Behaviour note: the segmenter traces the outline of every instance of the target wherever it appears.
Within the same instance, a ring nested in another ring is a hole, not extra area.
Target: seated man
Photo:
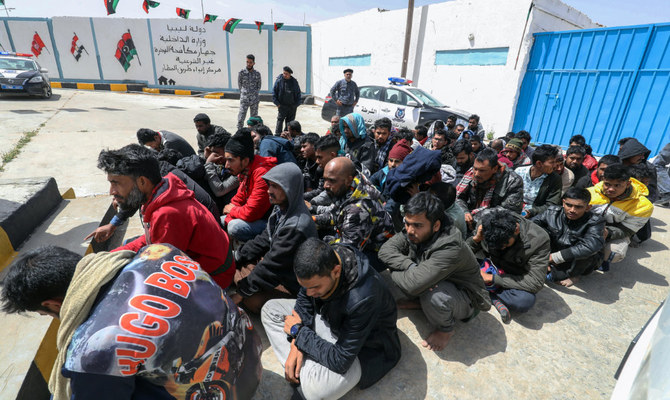
[[[199,265],[168,244],[151,244],[138,253],[129,251],[93,253],[84,257],[63,248],[50,246],[24,252],[12,265],[6,277],[2,293],[3,311],[10,313],[32,311],[60,319],[56,344],[59,351],[51,372],[49,389],[55,399],[166,399],[184,398],[185,391],[205,397],[211,390],[223,396],[228,389],[242,398],[252,398],[261,378],[260,341],[245,313],[237,307]],[[219,364],[213,376],[208,375],[214,354],[224,354],[226,362]]]
[[[456,203],[456,191],[455,187],[444,182],[438,182],[430,186],[430,192],[440,199],[445,209],[445,213],[450,219],[455,227],[461,232],[463,241],[467,238],[468,231],[464,216],[464,212]]]
[[[521,213],[523,204],[523,181],[516,173],[499,164],[496,152],[491,149],[484,149],[476,158],[472,167],[464,176],[457,186],[457,203],[465,213],[465,218],[469,230],[474,229],[474,219],[478,213],[486,209],[499,206],[515,213]]]
[[[316,133],[312,132],[305,134],[301,142],[301,159],[302,161],[300,166],[304,177],[305,187],[305,191],[310,191],[318,189],[320,180],[322,177],[322,170],[319,172],[319,165],[316,160],[316,145],[320,138]]]
[[[138,130],[136,134],[139,144],[145,146],[149,147],[159,152],[165,148],[178,151],[182,157],[185,157],[196,154],[190,144],[182,137],[174,133],[167,131],[155,131],[145,128],[143,128]]]
[[[480,312],[490,309],[490,300],[479,270],[479,265],[473,253],[461,238],[461,233],[445,217],[443,203],[435,196],[427,192],[420,192],[412,197],[405,206],[404,231],[397,234],[386,242],[379,251],[380,260],[389,268],[393,282],[408,296],[414,300],[408,307],[422,309],[429,323],[436,328],[421,345],[431,350],[439,351],[444,348],[452,336],[456,320],[470,320]]]
[[[238,292],[231,297],[237,304],[243,303],[252,313],[258,313],[265,302],[272,298],[293,296],[297,295],[299,288],[293,269],[293,256],[298,246],[308,238],[317,236],[316,227],[303,198],[303,178],[299,168],[294,163],[284,163],[273,168],[262,177],[267,183],[270,202],[274,207],[269,219],[267,228],[254,238],[243,245],[236,253],[236,264],[239,266],[234,278]]]
[[[392,121],[388,118],[384,117],[375,121],[373,129],[374,129],[374,147],[375,153],[376,171],[378,171],[387,165],[388,155],[391,149],[397,140],[391,132],[392,126]]]
[[[336,243],[349,244],[360,250],[368,257],[373,268],[385,268],[378,260],[377,252],[393,228],[392,222],[381,201],[381,194],[368,181],[362,174],[358,173],[352,161],[345,157],[338,157],[328,163],[324,171],[324,188],[335,205],[327,211],[314,217],[318,228],[335,229],[334,235],[325,238],[332,244]]]
[[[320,137],[315,147],[315,159],[318,166],[317,174],[320,176],[318,187],[309,192],[305,193],[305,200],[316,205],[323,205],[330,204],[331,201],[327,195],[323,187],[323,171],[325,167],[332,159],[336,158],[340,147],[339,140],[334,134]]]
[[[372,175],[369,182],[374,185],[380,193],[383,193],[387,175],[390,170],[399,166],[403,161],[405,157],[411,153],[412,149],[406,139],[402,139],[395,144],[388,154],[388,158],[387,165]]]
[[[110,193],[123,209],[140,209],[140,217],[146,233],[114,251],[129,250],[136,252],[149,243],[168,243],[183,251],[202,266],[222,288],[228,288],[236,269],[228,237],[210,211],[194,198],[194,194],[175,174],[169,173],[163,178],[160,173],[158,161],[149,149],[136,145],[129,145],[117,150],[104,150],[99,153],[98,167],[105,172],[110,183]]]
[[[562,207],[553,205],[541,214],[533,217],[532,221],[541,227],[549,234],[552,252],[549,259],[549,272],[547,276],[547,281],[558,282],[563,286],[570,287],[579,280],[582,275],[587,275],[602,264],[602,249],[605,243],[603,234],[605,226],[604,219],[590,211],[592,206],[589,204],[591,196],[587,189],[572,187],[562,197]]]
[[[524,153],[522,146],[522,140],[514,138],[510,140],[505,146],[502,153],[508,160],[512,162],[512,168],[515,169],[522,166],[530,165],[531,161],[529,157]]]
[[[591,172],[596,169],[597,164],[597,160],[593,157],[591,153],[592,151],[591,147],[587,144],[585,139],[583,135],[575,135],[570,138],[569,142],[569,146],[579,146],[585,148],[585,156],[582,164]]]
[[[225,215],[224,221],[227,227],[228,234],[240,242],[251,240],[265,229],[270,210],[270,204],[267,183],[262,178],[270,169],[276,165],[276,159],[272,157],[264,157],[254,154],[253,140],[248,129],[242,128],[227,142],[225,150],[225,166],[231,175],[237,176],[239,182],[239,188],[229,204],[224,207],[223,211]]]
[[[456,178],[453,183],[454,187],[458,184],[466,173],[473,167],[474,163],[475,155],[470,141],[460,140],[453,145],[452,152],[455,157],[455,164]]]
[[[643,184],[631,177],[627,167],[622,164],[615,164],[604,169],[603,180],[594,186],[588,189],[591,195],[590,203],[593,207],[593,212],[603,217],[606,222],[604,256],[604,261],[602,267],[603,272],[609,270],[610,263],[620,262],[626,255],[632,236],[642,228],[649,220],[652,214],[654,207],[646,197],[648,190]]]
[[[225,148],[230,138],[230,134],[215,133],[207,138],[206,146],[204,150],[205,164],[205,176],[210,190],[218,207],[222,209],[227,205],[235,194],[240,182],[237,177],[229,173],[225,168]]]
[[[377,167],[375,160],[374,142],[366,133],[365,123],[363,117],[357,113],[353,113],[345,116],[340,119],[340,130],[342,134],[340,138],[341,151],[355,163],[357,169],[361,170],[367,178],[377,171]]]
[[[580,146],[570,146],[566,151],[565,161],[565,165],[569,170],[573,172],[574,177],[573,186],[575,186],[579,182],[582,177],[589,175],[589,170],[583,165],[583,161],[586,154],[586,152],[584,148]]]
[[[396,326],[397,312],[395,301],[380,275],[374,271],[362,254],[349,245],[338,245],[330,246],[319,240],[310,238],[299,246],[294,259],[294,270],[301,287],[297,300],[281,299],[270,300],[262,309],[261,320],[275,354],[285,369],[285,378],[294,385],[299,385],[297,391],[302,399],[339,399],[356,386],[364,390],[374,384],[396,365],[401,356],[401,348]]]
[[[204,150],[207,145],[208,138],[215,134],[224,134],[230,137],[230,135],[227,130],[220,126],[211,124],[211,121],[207,114],[199,113],[193,119],[197,132],[196,136],[198,145],[198,153],[202,158],[204,155]]]
[[[574,175],[571,170],[566,168],[564,163],[565,159],[561,148],[556,146],[558,151],[555,161],[554,172],[561,177],[562,187],[562,193],[564,193],[573,185],[574,179]]]
[[[522,143],[522,149],[528,158],[532,160],[532,155],[535,149],[531,146],[530,147],[531,137],[530,133],[524,130],[520,130],[522,131],[517,132],[515,136],[516,139],[520,139]]]
[[[490,210],[484,214],[474,236],[467,239],[473,253],[481,250],[484,254],[497,268],[498,274],[493,274],[481,269],[481,274],[485,284],[491,288],[490,295],[494,306],[500,314],[503,322],[508,323],[511,319],[510,310],[522,313],[531,309],[535,302],[537,293],[543,288],[546,277],[551,249],[549,236],[542,228],[517,214],[501,208]]]
[[[581,178],[579,182],[575,183],[574,187],[582,188],[586,188],[594,186],[602,180],[604,171],[608,166],[622,163],[619,157],[615,155],[608,154],[603,156],[597,161],[596,168],[592,173]]]
[[[524,200],[524,204],[522,216],[530,218],[545,211],[551,205],[559,205],[561,197],[562,185],[561,179],[554,171],[555,158],[558,153],[558,149],[551,145],[544,144],[538,147],[533,153],[532,159],[533,163],[531,166],[519,167],[514,171],[522,178],[524,186],[523,190]]]
[[[257,152],[257,154],[263,157],[273,157],[277,160],[277,164],[281,164],[285,162],[291,162],[297,164],[296,158],[293,153],[294,148],[292,142],[282,137],[273,136],[270,128],[264,125],[258,125],[251,129],[250,133],[253,139],[254,147]]]
[[[476,156],[482,150],[487,147],[483,142],[483,140],[480,136],[476,135],[475,135],[470,138],[470,142],[472,149],[473,152]]]

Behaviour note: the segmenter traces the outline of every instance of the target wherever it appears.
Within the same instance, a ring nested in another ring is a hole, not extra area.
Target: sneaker
[[[511,320],[511,315],[509,310],[503,303],[496,299],[495,298],[492,302],[494,306],[499,313],[501,317],[502,322],[506,324],[508,324]]]
[[[546,275],[546,283],[553,283],[553,277],[551,272]]]
[[[598,269],[598,271],[605,272],[609,271],[610,269],[610,262],[608,261],[604,261]]]

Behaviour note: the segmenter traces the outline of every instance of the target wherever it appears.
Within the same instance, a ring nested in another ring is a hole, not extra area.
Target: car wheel
[[[44,99],[48,99],[51,98],[52,94],[52,90],[50,85],[46,85],[43,90],[42,98]]]

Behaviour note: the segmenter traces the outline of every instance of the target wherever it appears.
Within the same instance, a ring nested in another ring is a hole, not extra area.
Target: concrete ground
[[[630,251],[626,259],[607,273],[596,272],[580,281],[575,287],[567,289],[554,285],[547,286],[539,293],[535,307],[524,315],[514,315],[510,325],[502,325],[495,309],[481,314],[471,322],[457,325],[455,336],[442,352],[426,351],[419,343],[432,331],[420,311],[400,311],[398,325],[404,354],[398,365],[376,385],[364,391],[354,390],[345,399],[377,399],[381,398],[434,399],[602,399],[610,396],[615,384],[613,376],[630,342],[668,293],[669,272],[665,261],[670,255],[670,209],[656,208],[652,219],[653,239]],[[106,194],[108,189],[104,174],[95,167],[98,151],[103,148],[116,148],[135,141],[134,132],[141,127],[169,130],[181,134],[195,146],[195,132],[191,120],[198,111],[208,113],[214,122],[232,131],[236,120],[238,101],[111,93],[56,90],[52,101],[0,98],[0,118],[4,123],[0,136],[0,151],[5,152],[25,131],[40,128],[39,132],[16,159],[7,164],[0,178],[14,178],[50,175],[55,177],[61,190],[73,187],[78,197]],[[68,217],[70,205],[56,215],[66,217],[63,224],[53,223],[35,235],[20,251],[45,243],[67,243],[70,248],[84,249],[83,237],[105,213],[107,202],[103,196],[81,201],[77,213],[88,215],[80,220]],[[269,346],[257,318],[253,318],[264,343],[263,361],[264,375],[255,399],[288,399],[292,393],[283,376],[283,370]],[[297,115],[305,130],[323,134],[329,123],[320,119],[320,107],[302,106]],[[15,335],[37,331],[33,324],[2,315],[0,325],[11,325]],[[262,104],[260,114],[271,126],[276,111],[272,105]],[[0,351],[1,362],[14,368],[19,361]],[[8,373],[0,370],[0,393],[7,382]],[[137,227],[130,226],[126,235],[131,235]]]

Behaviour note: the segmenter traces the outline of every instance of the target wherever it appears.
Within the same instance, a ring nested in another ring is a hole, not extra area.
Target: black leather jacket
[[[337,289],[327,300],[307,296],[305,289],[301,288],[296,301],[295,310],[301,318],[304,328],[299,331],[295,343],[298,348],[315,361],[337,373],[344,374],[350,367],[357,356],[361,364],[362,375],[358,385],[362,389],[370,386],[380,379],[397,364],[401,356],[401,348],[396,326],[397,310],[395,301],[381,277],[370,265],[366,257],[352,246],[346,245],[333,245],[342,262],[342,272]],[[313,330],[314,316],[318,313],[323,317],[338,340],[333,344],[319,337]]]

